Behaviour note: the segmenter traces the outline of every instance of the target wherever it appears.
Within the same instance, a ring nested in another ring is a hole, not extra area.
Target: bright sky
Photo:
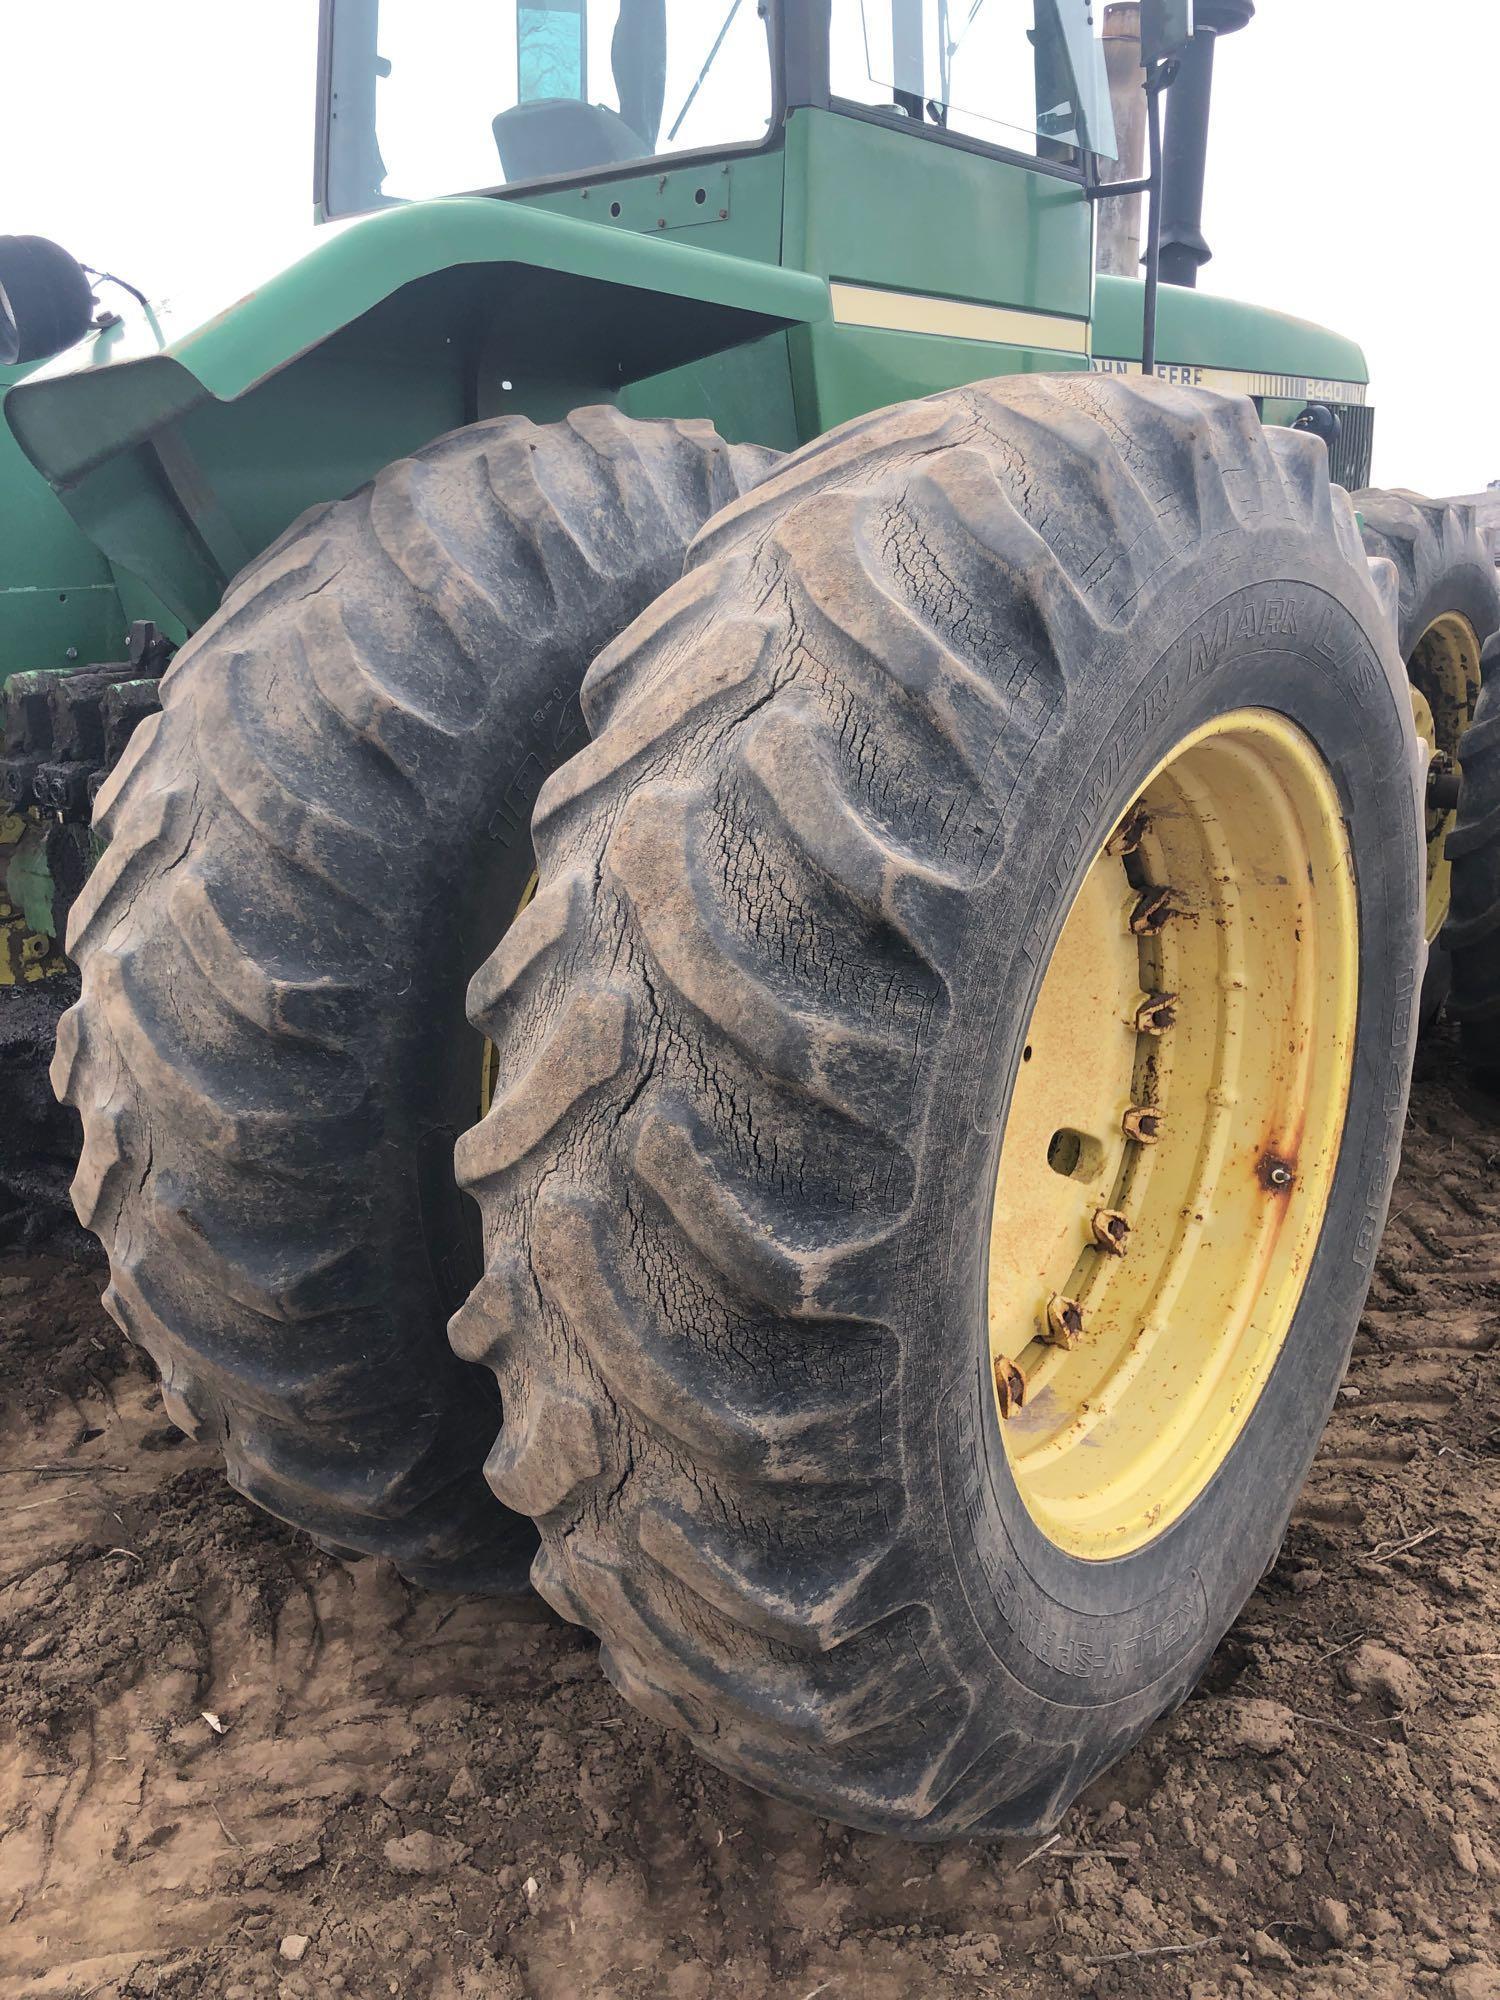
[[[1203,286],[1298,313],[1357,337],[1367,350],[1377,411],[1375,478],[1436,493],[1473,491],[1500,477],[1500,401],[1490,368],[1500,308],[1493,225],[1494,91],[1500,72],[1500,5],[1476,0],[1260,0],[1256,21],[1220,49],[1204,229],[1216,252]],[[179,327],[214,310],[314,244],[310,189],[316,7],[313,0],[52,0],[11,14],[0,98],[0,230],[53,235],[84,261],[116,272],[172,307]]]

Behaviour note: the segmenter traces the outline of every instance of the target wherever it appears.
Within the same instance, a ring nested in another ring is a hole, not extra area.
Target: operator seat
[[[506,182],[533,179],[650,158],[656,150],[664,102],[666,74],[665,0],[622,0],[611,44],[611,66],[621,113],[580,99],[555,97],[528,99],[494,117],[492,126]]]
[[[515,182],[580,171],[649,157],[652,146],[617,113],[605,106],[568,98],[541,98],[520,103],[495,116],[491,124],[506,182]]]

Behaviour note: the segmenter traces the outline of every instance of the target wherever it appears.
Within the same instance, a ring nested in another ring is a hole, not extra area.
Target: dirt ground
[[[1421,1062],[1402,1177],[1350,1377],[1282,1554],[1189,1702],[1071,1810],[1054,1840],[920,1848],[848,1832],[765,1801],[700,1764],[682,1743],[624,1708],[596,1671],[591,1642],[540,1607],[420,1595],[382,1566],[332,1561],[247,1507],[165,1419],[149,1378],[97,1305],[98,1274],[42,1256],[0,1264],[0,1994],[7,1996],[485,1996],[485,2000],[888,2000],[1067,1995],[1500,1997],[1500,1105],[1473,1098],[1441,1046]]]

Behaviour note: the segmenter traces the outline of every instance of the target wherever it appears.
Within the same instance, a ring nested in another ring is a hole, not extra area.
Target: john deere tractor
[[[1481,1067],[1498,1059],[1500,715],[1475,721],[1481,640],[1500,622],[1473,516],[1368,482],[1372,415],[1356,346],[1300,320],[1198,295],[1199,208],[1215,39],[1249,17],[1249,0],[322,0],[316,196],[322,216],[364,218],[188,337],[132,357],[117,326],[89,334],[92,280],[24,238],[4,249],[11,356],[29,368],[5,398],[8,979],[18,991],[68,993],[59,904],[82,995],[61,1017],[52,1076],[82,1124],[76,1211],[111,1263],[106,1303],[158,1367],[173,1417],[221,1451],[241,1492],[345,1556],[382,1555],[419,1583],[524,1590],[598,1633],[615,1686],[766,1790],[863,1827],[925,1838],[1040,1827],[1189,1688],[1272,1557],[1345,1367],[1396,1168],[1426,957],[1449,909],[1454,996]],[[1100,224],[1149,194],[1144,277],[1094,274]],[[1148,159],[1119,163],[1107,67]]]

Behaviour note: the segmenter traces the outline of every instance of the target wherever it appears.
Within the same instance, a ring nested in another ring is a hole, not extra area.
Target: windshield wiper
[[[966,20],[956,39],[952,43],[950,52],[956,54],[985,4],[985,0],[973,0]]]
[[[728,13],[701,70],[688,96],[669,131],[667,140],[669,144],[675,139],[693,104],[720,50],[740,8],[741,0],[732,0]]]

